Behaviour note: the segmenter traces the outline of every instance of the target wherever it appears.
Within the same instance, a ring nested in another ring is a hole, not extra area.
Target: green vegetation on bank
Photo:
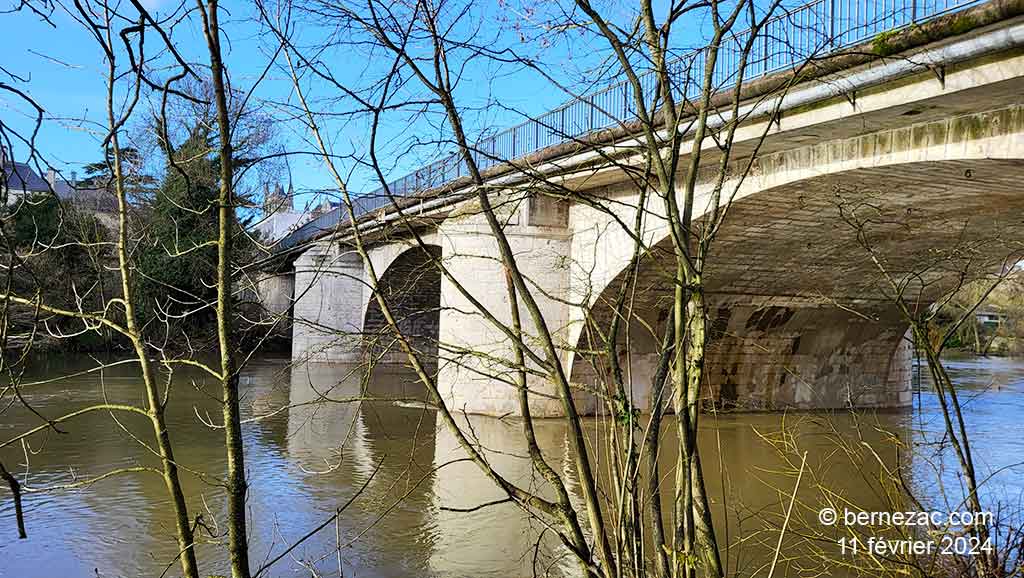
[[[106,300],[112,277],[104,265],[109,258],[111,234],[96,215],[80,210],[50,194],[38,194],[21,200],[4,210],[5,242],[13,246],[13,256],[9,256],[11,291],[17,294],[34,296],[51,306],[67,310],[99,308]],[[30,341],[39,346],[89,351],[103,348],[110,339],[109,333],[99,328],[91,328],[79,321],[47,313],[32,307],[12,305],[7,313],[9,320],[8,345],[21,345]]]
[[[144,222],[138,223],[139,234],[137,290],[142,308],[140,313],[152,340],[164,338],[171,342],[194,341],[193,345],[202,345],[203,340],[213,339],[215,318],[218,223],[216,217],[220,168],[218,159],[211,155],[215,144],[206,123],[199,122],[188,129],[187,138],[176,148],[165,147],[163,178],[154,199],[146,208]],[[235,262],[240,265],[252,259],[255,248],[236,221],[234,251]]]
[[[1009,276],[985,297],[984,293],[991,283],[977,282],[968,285],[943,307],[942,315],[947,321],[956,319],[980,301],[980,305],[975,310],[970,322],[964,323],[952,338],[948,348],[978,355],[1024,355],[1024,270]]]
[[[213,138],[203,122],[197,122],[177,148],[164,147],[162,177],[134,174],[129,180],[133,192],[127,212],[129,231],[128,251],[132,264],[132,282],[139,298],[137,315],[150,344],[166,349],[202,348],[216,339],[215,311],[218,226],[216,216],[220,172]],[[6,208],[2,216],[6,242],[13,246],[6,259],[13,260],[11,280],[15,295],[37,295],[46,305],[72,311],[97,312],[121,323],[124,311],[110,299],[118,294],[121,280],[116,261],[116,230],[118,217],[109,163],[101,161],[87,166],[87,178],[73,185],[80,190],[87,188],[110,201],[102,211],[47,192],[19,200]],[[31,343],[35,350],[100,351],[128,346],[121,336],[100,325],[42,311],[27,305],[12,304],[9,313],[8,347],[21,347]],[[234,258],[239,265],[252,260],[256,246],[243,231],[243,225],[236,222]],[[122,149],[122,155],[139,167],[143,160],[134,149]]]

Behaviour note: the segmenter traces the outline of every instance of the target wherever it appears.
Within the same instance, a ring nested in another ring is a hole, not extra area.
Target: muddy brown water
[[[332,576],[369,577],[578,575],[542,523],[507,503],[467,513],[444,508],[468,508],[503,497],[473,464],[457,460],[464,456],[432,411],[412,402],[345,402],[359,394],[361,379],[351,366],[291,366],[268,358],[249,365],[242,378],[244,413],[251,420],[244,425],[251,549],[255,569],[327,519],[366,483],[366,489],[334,522],[268,569],[264,576]],[[817,522],[817,511],[831,500],[867,510],[891,507],[878,472],[899,465],[908,482],[935,510],[956,509],[944,501],[959,482],[940,435],[942,427],[935,398],[925,387],[916,393],[913,407],[891,412],[834,412],[710,415],[704,418],[700,441],[719,534],[728,547],[730,575],[764,575],[803,452],[808,459],[777,576],[815,575],[828,565],[821,559],[839,551],[830,541],[839,535]],[[81,489],[25,495],[28,540],[18,540],[9,491],[0,488],[0,577],[26,578],[178,576],[171,513],[161,477],[146,473],[117,476]],[[1020,506],[1024,483],[1024,451],[1024,361],[964,358],[948,362],[965,400],[979,469],[997,473],[985,487],[986,498]],[[0,459],[30,487],[40,488],[95,476],[115,468],[157,463],[137,439],[151,438],[144,419],[93,412],[66,423],[64,435],[49,432],[32,437],[29,444],[0,448]],[[198,373],[178,371],[172,384],[169,412],[172,441],[183,468],[216,476],[224,471],[221,431],[206,426],[219,418],[214,387]],[[143,394],[133,366],[120,366],[28,388],[24,397],[44,416],[55,416],[104,400],[142,404]],[[517,483],[544,491],[542,481],[529,469],[517,420],[471,417],[472,431],[502,473]],[[215,523],[224,511],[222,491],[187,472],[182,475],[193,515],[201,512],[207,524],[198,553],[203,575],[227,573],[221,528]],[[543,450],[575,490],[563,422],[543,419],[536,428]],[[375,371],[369,381],[370,394],[414,398],[420,395],[409,374],[395,368]],[[40,423],[39,418],[6,396],[0,409],[0,436],[4,441]],[[57,355],[36,365],[26,380],[53,378],[90,367],[90,359]],[[608,439],[599,422],[588,419],[587,429],[600,471],[608,466],[601,453]],[[667,431],[662,446],[671,449],[676,439]],[[811,543],[798,536],[817,532],[821,539]],[[671,481],[671,455],[661,460]]]

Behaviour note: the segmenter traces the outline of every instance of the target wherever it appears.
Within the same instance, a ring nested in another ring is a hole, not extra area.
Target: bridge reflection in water
[[[343,549],[343,557],[362,575],[496,576],[579,575],[578,569],[545,524],[508,502],[474,509],[506,497],[467,457],[450,431],[432,410],[413,402],[367,401],[340,404],[341,399],[363,397],[416,397],[415,375],[399,366],[378,367],[366,381],[356,365],[308,364],[292,368],[287,430],[287,450],[294,467],[302,468],[304,478],[330,505],[343,500],[374,474],[365,494],[342,517],[342,544],[358,535],[357,543]],[[780,414],[733,414],[707,417],[700,441],[706,457],[707,486],[715,505],[716,528],[734,542],[728,558],[739,575],[751,575],[770,559],[783,513],[780,498],[791,492],[800,458],[796,450],[808,452],[807,472],[799,496],[806,510],[790,526],[794,534],[822,531],[816,518],[805,515],[824,504],[824,490],[864,510],[888,509],[879,484],[879,459],[891,469],[897,459],[892,439],[908,439],[907,412],[854,414],[810,413],[786,417]],[[552,499],[553,495],[543,478],[530,465],[519,419],[460,414],[459,424],[502,476]],[[536,423],[536,435],[547,460],[566,480],[579,501],[564,421],[546,418]],[[605,488],[609,488],[606,432],[598,419],[587,419],[587,430]],[[667,481],[672,479],[676,435],[667,427],[660,464]],[[309,548],[327,554],[334,548],[335,533],[326,530]],[[798,548],[787,552],[807,568],[823,564],[810,550],[802,558]],[[768,441],[798,444],[788,453],[777,453]],[[839,447],[864,441],[851,458]]]

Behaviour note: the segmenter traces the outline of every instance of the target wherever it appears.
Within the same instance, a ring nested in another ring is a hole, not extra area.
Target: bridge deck
[[[810,58],[838,52],[860,44],[883,33],[930,20],[950,12],[980,4],[982,0],[814,0],[796,9],[789,10],[770,20],[760,31],[754,42],[744,74],[745,81],[791,69]],[[584,137],[588,134],[635,120],[633,87],[627,82],[619,82],[599,91],[574,99],[559,107],[479,141],[471,153],[482,170]],[[369,194],[352,199],[356,218],[392,204],[392,198],[410,197],[467,176],[465,161],[455,152],[385,185]],[[280,240],[276,248],[281,253],[349,224],[348,210],[342,205],[311,220]],[[734,87],[739,71],[739,54],[749,38],[750,30],[745,30],[728,38],[716,63],[714,81],[720,90]],[[696,98],[702,88],[686,72],[702,65],[708,49],[700,49],[678,58],[670,65],[679,84],[674,88],[681,98]],[[656,78],[649,72],[641,77],[641,88],[648,93],[654,90]]]

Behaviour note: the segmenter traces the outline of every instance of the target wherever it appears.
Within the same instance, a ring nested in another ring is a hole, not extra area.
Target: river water
[[[413,402],[356,402],[363,381],[353,367],[325,365],[296,366],[268,359],[249,364],[242,379],[244,416],[244,435],[249,483],[250,541],[254,567],[260,567],[328,518],[365,485],[365,489],[332,523],[265,571],[271,576],[339,576],[492,576],[505,578],[575,572],[540,524],[507,503],[465,513],[444,508],[470,508],[502,497],[472,464],[457,460],[464,456],[433,412]],[[936,400],[927,388],[917,388],[913,407],[891,412],[707,415],[700,435],[708,487],[732,575],[764,575],[764,564],[779,538],[778,529],[804,453],[807,459],[777,576],[819,575],[837,549],[815,515],[824,504],[847,504],[863,510],[892,509],[890,481],[896,471],[928,507],[953,510],[958,479],[949,460]],[[151,473],[135,473],[109,478],[85,488],[25,495],[28,540],[18,540],[9,491],[0,488],[0,576],[19,578],[179,576],[172,522],[161,477]],[[1005,359],[961,359],[948,362],[963,397],[979,470],[995,474],[985,485],[985,499],[1020,505],[1024,487],[1021,442],[1024,432],[1024,362]],[[98,476],[114,468],[156,464],[141,442],[152,438],[147,423],[137,417],[93,412],[65,423],[63,434],[47,432],[0,450],[0,459],[32,489]],[[224,471],[222,432],[205,424],[217,422],[216,389],[200,373],[176,371],[169,406],[170,428],[192,513],[203,513],[207,526],[198,550],[202,574],[227,573],[222,538],[223,495],[217,487],[190,471],[216,476]],[[98,402],[143,403],[143,394],[133,366],[125,365],[26,388],[23,396],[40,414],[52,417]],[[472,431],[502,472],[522,486],[541,487],[525,459],[518,421],[472,417]],[[565,427],[560,420],[543,420],[536,433],[548,458],[571,479]],[[377,369],[367,382],[369,394],[416,398],[420,394],[407,372]],[[41,422],[7,395],[0,410],[0,439],[6,440]],[[43,380],[93,367],[91,359],[65,357],[41,361],[24,380]],[[605,440],[598,421],[588,421],[588,434],[595,449]],[[671,448],[675,440],[667,433],[663,447]],[[798,538],[819,531],[818,541]]]

